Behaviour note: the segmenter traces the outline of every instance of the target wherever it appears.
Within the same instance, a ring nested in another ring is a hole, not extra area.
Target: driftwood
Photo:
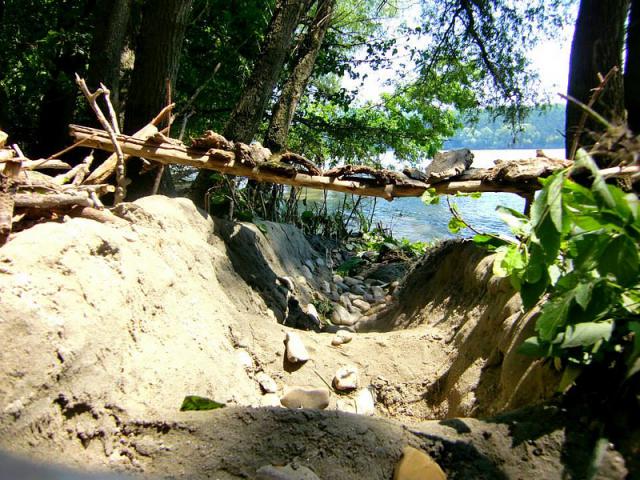
[[[322,175],[322,170],[318,167],[312,162],[304,157],[295,153],[286,151],[280,155],[279,161],[292,164],[301,166],[304,170],[304,173],[311,175]]]
[[[13,215],[15,204],[15,198],[16,184],[15,180],[20,171],[20,162],[7,162],[0,176],[0,245],[5,243],[12,231],[13,219]]]
[[[84,192],[81,191],[72,193],[52,193],[48,194],[20,193],[15,194],[15,208],[38,209],[52,209],[76,206],[93,207],[94,204],[90,197],[89,192]]]
[[[514,182],[510,178],[497,180],[496,169],[477,169],[468,177],[469,170],[453,179],[430,184],[402,176],[396,172],[380,171],[368,167],[352,166],[346,168],[330,170],[323,175],[310,175],[298,172],[294,174],[285,163],[268,160],[264,166],[264,156],[268,150],[263,147],[247,145],[240,147],[236,143],[233,151],[211,148],[205,151],[170,143],[156,144],[125,135],[117,135],[116,140],[124,154],[147,158],[165,164],[176,164],[190,166],[201,169],[207,169],[266,182],[278,183],[287,185],[337,191],[359,195],[380,197],[390,200],[397,197],[413,197],[422,195],[426,189],[432,188],[438,193],[448,194],[478,192],[506,192],[522,194],[528,194],[540,188],[538,181]],[[77,140],[82,140],[86,146],[113,152],[114,147],[107,133],[101,130],[71,124],[70,133]],[[352,177],[356,172],[369,177]],[[236,154],[241,151],[240,159]],[[256,152],[261,152],[256,159]]]
[[[469,149],[461,149],[445,152],[437,153],[432,161],[427,168],[425,174],[427,183],[435,183],[439,181],[443,181],[459,175],[470,167],[473,161],[473,155]]]
[[[208,129],[203,136],[198,138],[192,139],[192,148],[200,150],[218,149],[231,151],[234,147],[234,143],[226,139],[226,138],[219,134]]]

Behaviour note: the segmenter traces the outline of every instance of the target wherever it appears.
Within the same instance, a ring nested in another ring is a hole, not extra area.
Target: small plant
[[[520,292],[525,309],[540,308],[536,324],[536,336],[527,339],[519,349],[523,353],[551,359],[564,373],[561,389],[570,386],[585,366],[599,364],[609,367],[623,365],[626,379],[640,372],[640,218],[638,197],[606,183],[592,159],[582,150],[573,169],[559,172],[542,181],[543,188],[532,205],[530,217],[502,207],[499,212],[521,242],[504,243],[496,249],[497,255],[493,272],[501,276],[509,276],[514,287]],[[587,170],[592,177],[592,186],[588,188],[571,180],[570,175],[577,169]],[[478,243],[491,243],[496,247],[496,238],[477,236]]]

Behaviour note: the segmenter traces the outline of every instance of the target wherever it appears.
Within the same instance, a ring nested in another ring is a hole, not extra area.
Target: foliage
[[[414,257],[423,255],[430,246],[430,243],[418,241],[412,242],[405,238],[399,239],[395,239],[390,233],[381,228],[377,228],[369,232],[363,233],[362,237],[357,244],[357,251],[372,251],[380,253],[385,250],[397,251],[402,252],[409,257]]]
[[[217,409],[225,407],[225,404],[217,402],[208,398],[199,396],[185,396],[185,397],[181,406],[180,411],[201,411]]]
[[[553,359],[565,369],[565,385],[586,365],[597,364],[613,365],[625,362],[628,377],[640,370],[640,260],[639,254],[640,234],[639,202],[637,197],[605,182],[591,158],[582,150],[573,170],[559,172],[542,182],[544,187],[533,203],[530,218],[505,208],[500,212],[521,242],[499,246],[493,272],[502,276],[510,276],[512,283],[520,292],[525,309],[541,308],[536,323],[536,336],[525,340],[520,352]],[[589,189],[570,178],[581,170],[592,175],[592,184]]]

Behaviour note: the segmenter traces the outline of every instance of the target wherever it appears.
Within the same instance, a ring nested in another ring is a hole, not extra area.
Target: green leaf
[[[584,310],[586,310],[590,302],[594,283],[591,282],[587,283],[581,283],[576,286],[574,290],[574,297],[578,305]]]
[[[538,301],[545,292],[549,282],[547,275],[542,275],[538,281],[534,283],[528,282],[522,282],[520,293],[524,308],[527,310],[531,309]]]
[[[603,275],[612,274],[621,285],[625,286],[637,283],[640,264],[640,260],[638,254],[638,247],[632,239],[625,235],[619,235],[610,240],[599,259],[598,264],[598,271]]]
[[[541,344],[538,337],[529,337],[516,349],[517,353],[524,355],[538,357],[543,357],[547,356],[549,350],[549,346]]]
[[[448,228],[451,233],[455,234],[459,233],[462,229],[466,228],[466,224],[461,220],[458,218],[454,216],[452,216],[448,224]]]
[[[593,345],[599,341],[603,340],[608,341],[613,331],[614,325],[612,321],[604,322],[585,322],[567,326],[565,332],[564,339],[560,346],[562,348],[586,347]]]
[[[436,192],[435,188],[430,188],[426,190],[425,191],[421,197],[422,202],[427,205],[432,205],[439,204],[440,200],[440,197]]]
[[[522,235],[527,233],[528,225],[528,218],[519,212],[513,209],[501,206],[495,208],[500,218],[503,220],[515,235]]]
[[[546,187],[549,191],[547,196],[546,203],[549,209],[549,216],[557,232],[562,232],[563,228],[562,190],[564,179],[564,172],[561,171],[554,174],[551,178]]]
[[[628,323],[629,330],[634,334],[632,350],[627,360],[627,365],[628,367],[626,377],[627,379],[636,374],[640,371],[640,322],[634,321]]]
[[[217,402],[208,398],[199,396],[185,396],[180,411],[200,411],[217,409],[225,407],[225,404]]]
[[[557,390],[558,392],[563,393],[567,391],[575,382],[579,376],[582,372],[582,368],[576,365],[569,364],[564,370],[560,381]]]
[[[571,298],[570,294],[563,294],[552,299],[543,306],[541,313],[536,322],[536,330],[542,340],[551,341],[554,339],[559,328],[566,323]]]
[[[509,244],[508,241],[499,237],[492,235],[476,234],[471,240],[476,244],[484,247],[491,251],[493,251],[498,248]]]
[[[261,223],[255,223],[256,227],[260,230],[262,234],[266,236],[268,234],[268,230],[265,224]]]

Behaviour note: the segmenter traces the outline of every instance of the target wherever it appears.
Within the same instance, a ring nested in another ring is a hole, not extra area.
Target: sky
[[[558,31],[556,37],[542,42],[531,51],[530,58],[534,69],[538,72],[543,90],[552,103],[564,103],[557,94],[566,93],[568,78],[570,52],[574,26],[570,23],[562,31]],[[360,80],[352,80],[346,76],[343,80],[343,85],[350,90],[358,88],[360,99],[364,101],[377,101],[382,92],[392,92],[392,87],[385,85],[385,81],[391,79],[394,75],[394,69],[388,70],[373,71],[365,65],[359,67],[360,73],[368,75],[361,87]],[[391,31],[395,30],[403,18],[391,21],[387,28]],[[404,13],[405,20],[412,15],[417,16],[419,12],[408,9]],[[365,58],[364,52],[359,55]]]

